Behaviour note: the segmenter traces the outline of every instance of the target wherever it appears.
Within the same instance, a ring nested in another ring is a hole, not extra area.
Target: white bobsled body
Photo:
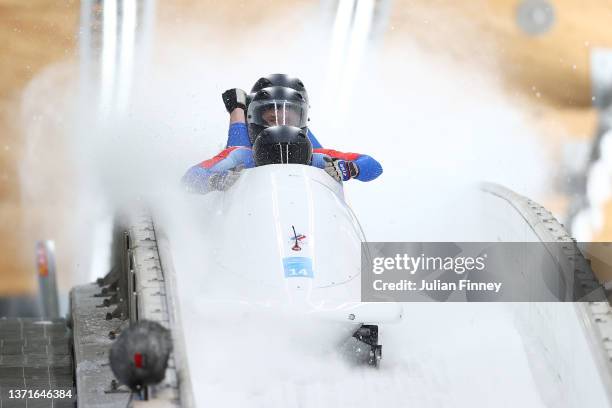
[[[283,164],[263,166],[243,171],[238,181],[227,192],[217,194],[215,198],[217,211],[214,217],[222,226],[214,240],[216,262],[229,280],[241,283],[234,294],[242,304],[279,308],[289,313],[305,314],[335,321],[343,321],[351,324],[392,322],[401,318],[401,306],[391,303],[360,303],[360,289],[361,244],[365,239],[357,220],[345,201],[342,186],[321,169],[303,165]]]

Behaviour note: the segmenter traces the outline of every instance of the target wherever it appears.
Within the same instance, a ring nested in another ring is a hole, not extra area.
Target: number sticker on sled
[[[283,258],[284,274],[286,278],[303,277],[309,278],[313,278],[312,262],[311,258],[303,257],[286,257],[288,258]]]

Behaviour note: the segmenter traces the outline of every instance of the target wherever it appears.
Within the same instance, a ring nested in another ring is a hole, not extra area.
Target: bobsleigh
[[[205,196],[213,203],[214,213],[210,227],[215,232],[213,253],[221,275],[229,282],[242,282],[232,286],[232,291],[222,301],[258,308],[275,308],[296,318],[306,317],[331,322],[336,342],[342,340],[342,350],[373,366],[378,366],[381,356],[381,346],[378,341],[378,324],[398,322],[402,315],[402,307],[396,303],[364,303],[360,301],[361,243],[366,240],[357,218],[345,201],[343,187],[322,169],[300,164],[271,164],[244,170],[234,185],[225,192],[214,192]]]

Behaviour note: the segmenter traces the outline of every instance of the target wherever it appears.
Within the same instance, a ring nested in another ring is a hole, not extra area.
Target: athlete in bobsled
[[[308,103],[301,93],[291,88],[277,86],[262,89],[255,94],[250,102],[247,114],[248,132],[248,142],[254,147],[238,146],[228,147],[214,157],[190,168],[183,178],[183,182],[190,192],[203,193],[216,190],[222,192],[235,183],[242,169],[271,164],[292,163],[310,165],[323,169],[339,183],[354,178],[361,181],[370,181],[378,177],[382,172],[382,166],[370,156],[357,153],[346,153],[331,149],[313,148],[312,138],[308,138]]]
[[[345,153],[316,146],[308,131],[308,101],[298,90],[282,86],[260,88],[249,101],[244,126],[246,132],[240,145],[228,142],[228,147],[214,157],[190,168],[182,179],[189,191],[200,193],[228,190],[210,217],[211,256],[223,271],[222,277],[228,292],[209,292],[206,301],[230,304],[239,310],[273,310],[305,324],[297,326],[316,329],[300,331],[300,337],[316,336],[318,342],[323,336],[326,344],[337,345],[342,353],[358,362],[378,367],[383,346],[379,343],[377,324],[397,322],[401,317],[401,306],[388,302],[369,303],[360,301],[360,249],[365,236],[354,214],[345,201],[342,183],[353,178],[363,181],[373,180],[383,172],[380,164],[369,156],[356,153]],[[237,240],[246,230],[254,232],[256,239]],[[314,327],[308,323],[311,319],[318,321]]]
[[[252,87],[250,94],[239,88],[229,89],[222,94],[222,98],[226,109],[230,116],[230,123],[226,147],[242,146],[245,147],[252,147],[252,141],[248,133],[246,117],[245,116],[250,102],[258,92],[265,88],[276,87],[282,87],[294,90],[300,94],[308,105],[309,103],[308,94],[304,85],[300,79],[283,74],[272,74],[261,78]],[[310,129],[307,129],[307,135],[314,149],[323,147],[312,133]]]

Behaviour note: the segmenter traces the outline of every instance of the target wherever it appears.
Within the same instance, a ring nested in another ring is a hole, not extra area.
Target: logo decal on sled
[[[302,248],[301,248],[300,244],[305,244],[304,240],[306,239],[306,236],[302,234],[298,234],[296,231],[295,226],[292,226],[293,234],[293,235],[290,240],[295,244],[290,248],[294,251],[301,251]]]
[[[312,266],[312,259],[305,257],[289,257],[283,258],[284,274],[285,278],[303,277],[308,278],[313,278],[314,276]]]

